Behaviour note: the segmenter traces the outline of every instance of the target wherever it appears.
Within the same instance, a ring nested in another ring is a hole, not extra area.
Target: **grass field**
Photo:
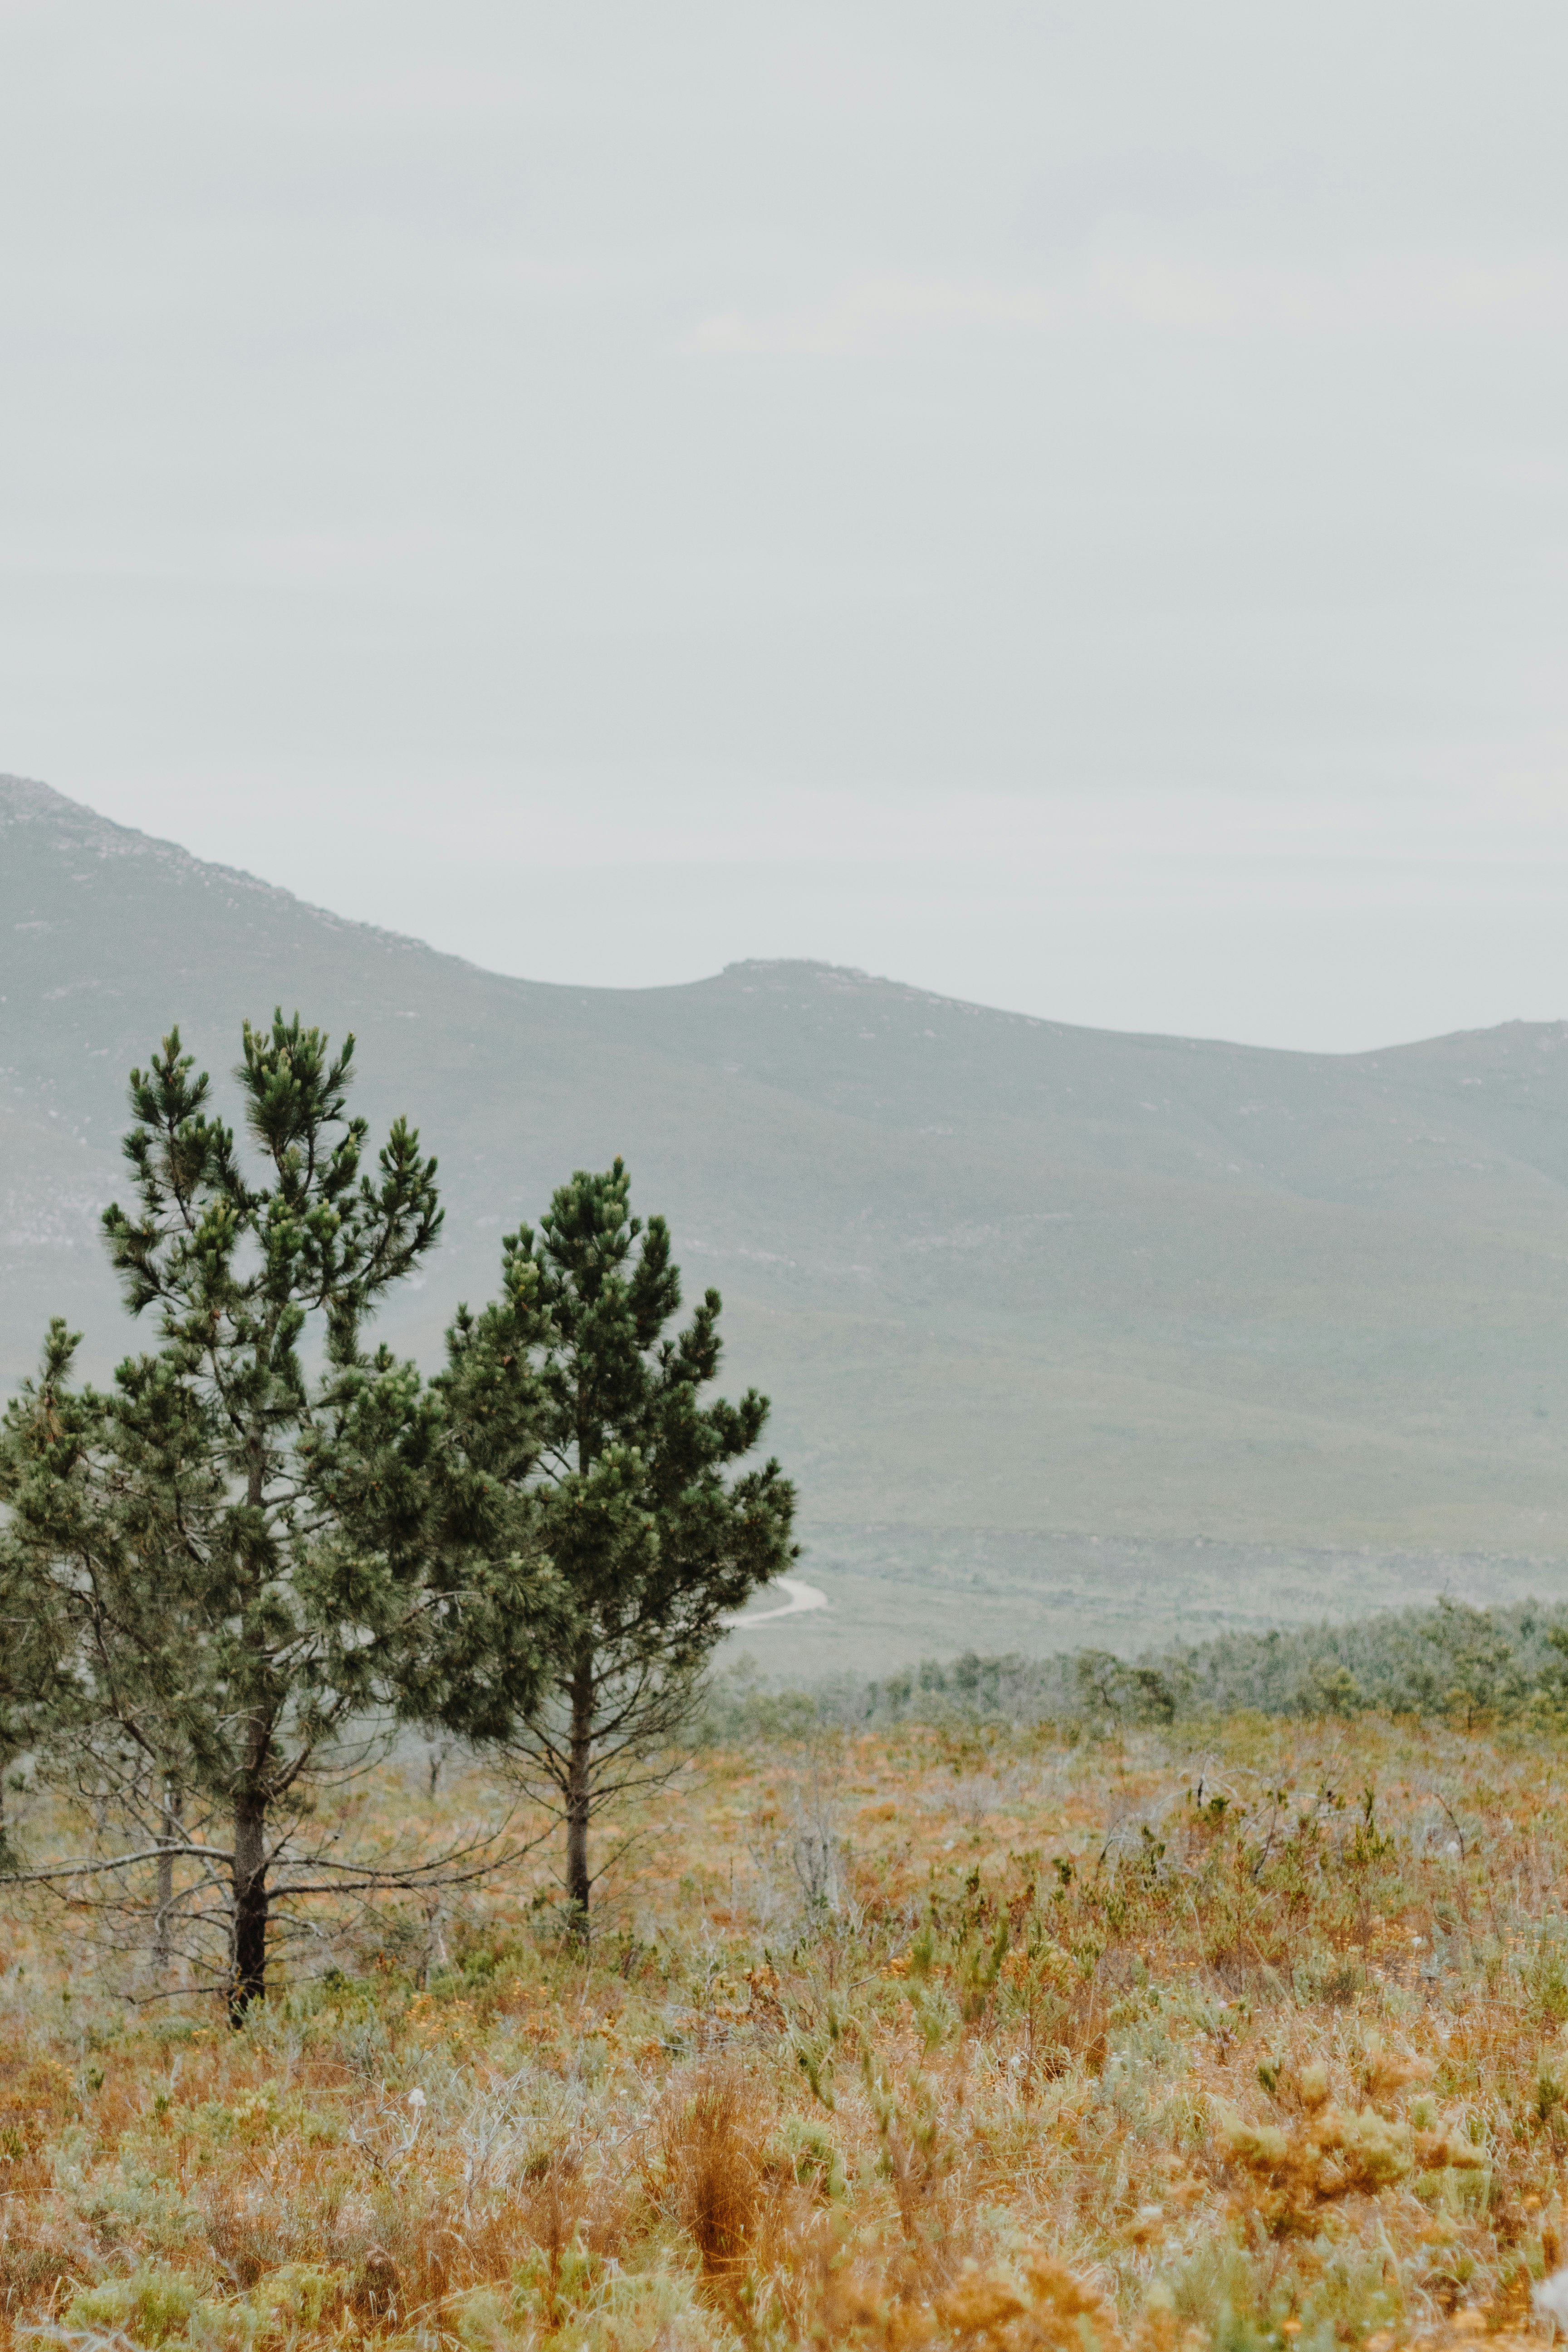
[[[1568,2246],[1567,1759],[1550,1735],[1229,1718],[1093,1740],[1068,1727],[916,1722],[858,1738],[762,1702],[742,1749],[708,1752],[679,1777],[610,1880],[589,1950],[562,1933],[543,1859],[439,1909],[386,1903],[282,1950],[274,1997],[236,2034],[194,1980],[159,1980],[142,1934],[87,1907],[88,1885],[11,1903],[0,2011],[0,2322],[8,2339],[230,2348],[370,2342],[437,2347],[869,2345],[1263,2352],[1510,2337],[1531,2329],[1530,2289]],[[414,1836],[465,1820],[486,1798],[473,1779],[430,1798],[417,1757],[356,1790],[360,1815]],[[37,1798],[22,1801],[25,1843],[65,1834]]]

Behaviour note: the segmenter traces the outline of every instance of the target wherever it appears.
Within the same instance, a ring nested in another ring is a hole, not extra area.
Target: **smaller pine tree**
[[[494,1495],[492,1575],[503,1578],[506,1560],[543,1562],[553,1578],[549,1671],[541,1684],[510,1676],[504,1643],[478,1679],[453,1677],[437,1709],[454,1728],[500,1746],[564,1824],[567,1902],[585,1932],[595,1874],[590,1865],[590,1823],[616,1798],[661,1774],[668,1748],[689,1718],[698,1681],[731,1613],[791,1563],[795,1490],[773,1458],[730,1475],[756,1448],[768,1419],[769,1401],[751,1389],[736,1402],[700,1400],[720,1367],[720,1293],[710,1288],[684,1329],[669,1330],[682,1297],[666,1221],[630,1214],[628,1175],[619,1159],[607,1173],[578,1173],[556,1192],[537,1233],[526,1226],[504,1240],[502,1295],[477,1317],[461,1308],[450,1331],[441,1387],[452,1435]]]

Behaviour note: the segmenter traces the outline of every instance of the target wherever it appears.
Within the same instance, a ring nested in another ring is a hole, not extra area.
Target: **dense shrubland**
[[[804,1693],[770,1691],[749,1657],[720,1679],[708,1703],[714,1736],[810,1721],[876,1727],[909,1721],[996,1719],[1018,1725],[1054,1722],[1088,1727],[1175,1723],[1246,1709],[1271,1716],[1345,1718],[1373,1713],[1476,1724],[1555,1723],[1568,1712],[1568,1606],[1533,1602],[1486,1610],[1447,1600],[1353,1622],[1259,1634],[1237,1633],[1131,1661],[1093,1649],[1032,1659],[1015,1654],[931,1660],[879,1679],[841,1677]]]
[[[545,1872],[531,1865],[430,1909],[385,1894],[290,1969],[236,2032],[182,1981],[154,1985],[145,1952],[106,1956],[84,1982],[68,1895],[33,1891],[15,1911],[0,1998],[0,2305],[9,2330],[216,2347],[374,2340],[469,2346],[1049,2345],[1066,2352],[1389,2345],[1525,2326],[1531,2284],[1562,2258],[1568,2135],[1568,1806],[1556,1734],[1539,1727],[1216,1716],[1197,1727],[905,1721],[868,1732],[827,1725],[814,1717],[707,1753],[647,1811],[585,1949]],[[460,1774],[434,1800],[418,1758],[360,1793],[411,1834],[444,1835],[484,1794]]]

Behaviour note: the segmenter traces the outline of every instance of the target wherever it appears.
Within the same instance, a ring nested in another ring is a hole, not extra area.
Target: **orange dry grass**
[[[659,2113],[657,2137],[668,2210],[693,2245],[708,2275],[732,2278],[743,2270],[762,2211],[765,2183],[762,2152],[766,2135],[765,2112],[753,2083],[733,2062],[704,2064],[671,2084]]]
[[[972,2345],[1008,2352],[1263,2352],[1529,2332],[1531,2284],[1563,2258],[1568,2145],[1568,1932],[1559,1925],[1568,1813],[1554,1750],[1384,1727],[1294,1728],[1215,1725],[1199,1756],[1148,1738],[1095,1749],[1037,1734],[922,1730],[712,1760],[687,1781],[584,1957],[535,1907],[533,1885],[497,1885],[437,1926],[388,1910],[339,1933],[329,1982],[288,1981],[244,2034],[229,2035],[197,1995],[149,2004],[144,1953],[107,1956],[89,1983],[44,1911],[13,1920],[18,1958],[0,1987],[0,2333],[53,2324],[199,2352],[254,2352],[353,2340],[637,2352],[644,2345]],[[804,1808],[837,1841],[838,1908],[807,1908],[788,1846]],[[389,1774],[379,1801],[419,1831],[421,1805]]]

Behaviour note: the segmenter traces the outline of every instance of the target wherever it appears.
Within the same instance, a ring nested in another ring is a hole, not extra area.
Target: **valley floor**
[[[145,1946],[76,1903],[13,1906],[0,2008],[0,2302],[6,2336],[79,2344],[258,2347],[333,2343],[576,2347],[967,2345],[1100,2352],[1392,2346],[1536,2333],[1530,2292],[1568,2248],[1567,1773],[1553,1740],[1386,1724],[1286,1726],[1254,1717],[1091,1743],[1054,1729],[924,1725],[791,1739],[783,1717],[741,1752],[710,1755],[684,1772],[611,1879],[588,1952],[563,1933],[542,1872],[435,1907],[384,1906],[285,1950],[272,1999],[236,2034],[199,1989],[154,1983]],[[458,1820],[474,1784],[435,1801],[388,1767],[360,1807]]]

